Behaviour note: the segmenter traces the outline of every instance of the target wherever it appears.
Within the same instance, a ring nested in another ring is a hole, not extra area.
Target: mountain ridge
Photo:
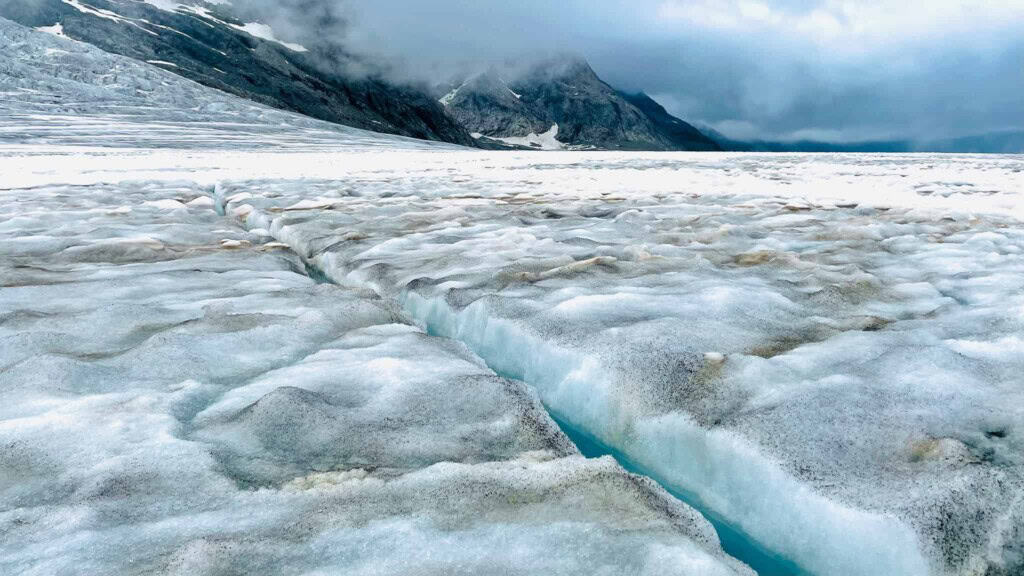
[[[450,114],[475,135],[507,142],[532,141],[536,144],[547,134],[547,142],[557,141],[562,146],[579,149],[668,150],[720,150],[719,146],[693,126],[671,115],[644,93],[628,94],[617,90],[602,80],[585,60],[576,56],[539,62],[509,81],[504,80],[496,69],[492,69],[469,77],[439,98]],[[435,91],[439,95],[445,88]]]
[[[277,37],[270,25],[238,19],[225,2],[203,0],[0,0],[0,15],[22,25],[84,42],[108,52],[154,65],[204,85],[269,106],[334,123],[379,132],[480,148],[642,150],[721,150],[719,145],[688,123],[674,117],[644,93],[626,94],[605,83],[581,56],[564,56],[533,63],[506,79],[494,68],[466,78],[440,95],[415,83],[390,80],[384,67],[329,40],[306,46]]]
[[[949,138],[924,140],[902,139],[885,139],[844,142],[834,142],[805,139],[792,141],[749,139],[748,140],[731,138],[711,128],[705,126],[700,129],[709,137],[718,143],[724,150],[746,152],[781,152],[840,153],[941,153],[964,154],[1024,154],[1024,130],[1013,129],[988,132]]]
[[[196,82],[280,109],[297,112],[314,118],[378,132],[473,146],[476,142],[426,93],[414,87],[394,84],[374,75],[352,76],[324,71],[318,62],[325,57],[359,66],[359,57],[339,52],[336,47],[324,48],[334,54],[323,54],[275,39],[269,26],[236,20],[218,4],[169,2],[158,7],[154,3],[113,0],[41,0],[29,3],[19,0],[0,0],[0,15],[37,30],[59,24],[63,35],[110,52],[161,66]]]

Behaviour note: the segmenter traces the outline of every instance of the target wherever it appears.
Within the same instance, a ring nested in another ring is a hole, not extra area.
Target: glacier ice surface
[[[741,156],[669,155],[657,161],[629,155],[468,155],[440,166],[431,155],[418,160],[424,169],[396,176],[375,166],[304,182],[234,181],[220,184],[224,213],[255,229],[266,230],[340,285],[363,288],[403,303],[403,310],[432,333],[463,341],[499,373],[529,382],[556,416],[623,454],[634,466],[694,500],[815,574],[1014,572],[1020,562],[1022,392],[1020,383],[1022,240],[1016,205],[1022,160],[1014,157],[880,156]],[[808,195],[786,196],[785,186],[802,191],[822,182],[855,178],[894,188],[886,198],[868,196],[864,202]],[[739,190],[730,181],[737,165],[765,180]],[[919,190],[951,182],[960,191],[936,198]],[[699,182],[708,192],[687,191],[687,181]]]
[[[627,474],[611,459],[583,459],[541,407],[606,445],[631,464],[814,574],[1018,574],[1024,567],[1024,356],[1023,158],[1014,156],[471,152],[322,124],[220,95],[164,71],[0,21],[7,51],[0,55],[0,211],[0,328],[1,566],[13,572],[220,573],[236,568],[295,573],[472,573],[497,571],[728,574],[747,570],[723,554],[708,522],[647,479]]]

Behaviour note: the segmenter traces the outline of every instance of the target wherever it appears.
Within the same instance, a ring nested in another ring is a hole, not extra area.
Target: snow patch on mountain
[[[281,40],[277,39],[271,26],[264,24],[255,22],[251,22],[243,25],[227,24],[233,28],[247,33],[254,37],[278,44],[295,52],[308,52],[307,48],[299,44],[285,42]]]
[[[82,13],[118,23],[130,25],[135,27],[150,35],[156,36],[159,35],[141,24],[150,24],[143,20],[136,20],[124,17],[112,11],[95,7],[84,3],[79,0],[60,0],[65,4],[69,5]]]
[[[153,6],[159,9],[171,12],[176,11],[185,6],[182,4],[173,0],[141,0],[145,3]]]
[[[565,145],[557,140],[558,129],[558,123],[552,125],[550,129],[540,134],[534,133],[519,137],[512,136],[506,137],[490,137],[495,140],[499,140],[508,144],[533,148],[544,150],[558,150],[565,149]]]
[[[59,22],[51,26],[36,27],[35,30],[46,33],[51,34],[55,36],[63,38],[68,38],[64,33],[62,24]]]
[[[192,11],[200,13],[207,13],[209,12],[205,5],[217,5],[230,6],[230,0],[200,0],[187,4],[173,0],[140,0],[143,2],[162,10],[170,12],[185,11]]]
[[[309,51],[302,44],[286,42],[277,38],[272,27],[266,24],[255,22],[246,23],[241,25],[223,21],[213,16],[209,9],[199,4],[185,4],[171,0],[140,0],[144,3],[167,12],[190,12],[260,39],[275,43],[292,51],[301,53]],[[156,34],[140,24],[177,31],[145,20],[138,20],[125,17],[110,10],[98,8],[84,3],[80,0],[61,0],[83,13],[120,23],[134,25],[151,34]],[[229,3],[222,0],[209,3],[225,5]]]
[[[80,12],[116,22],[121,23],[130,23],[130,20],[126,19],[115,13],[109,10],[97,8],[83,3],[79,0],[62,0],[64,3],[69,5],[76,9]]]
[[[466,83],[462,83],[461,85],[453,89],[439,99],[439,103],[446,107],[456,98],[458,94],[460,89],[466,85]]]

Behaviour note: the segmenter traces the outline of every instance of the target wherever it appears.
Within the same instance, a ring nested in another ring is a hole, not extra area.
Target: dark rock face
[[[463,126],[472,132],[488,136],[520,136],[532,133],[542,133],[550,127],[551,123],[544,110],[533,107],[522,100],[495,71],[489,71],[470,78],[464,83],[441,98],[441,103],[447,107],[451,115]]]
[[[492,71],[471,78],[441,99],[451,114],[471,132],[494,138],[517,137],[533,133],[540,134],[558,124],[557,140],[566,145],[582,148],[648,150],[719,150],[718,146],[693,127],[667,113],[662,107],[645,95],[626,96],[618,92],[600,79],[585,61],[576,59],[546,62],[508,82],[503,81],[498,73]]]
[[[276,42],[260,39],[231,26],[243,26],[219,6],[198,1],[192,2],[203,10],[172,12],[132,0],[80,0],[85,11],[60,0],[0,0],[0,16],[36,28],[60,23],[67,37],[95,45],[106,51],[145,61],[159,61],[174,64],[162,66],[187,78],[260,103],[329,121],[374,131],[475,146],[475,141],[433,98],[417,87],[395,85],[365,71],[368,67],[356,57],[333,47],[313,47],[311,52],[295,51]]]
[[[682,120],[671,115],[658,103],[643,92],[633,94],[620,93],[622,97],[646,115],[655,125],[660,133],[669,139],[683,150],[720,150],[719,145],[698,129]]]

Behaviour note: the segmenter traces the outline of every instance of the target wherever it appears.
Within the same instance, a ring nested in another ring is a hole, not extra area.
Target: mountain
[[[723,150],[755,152],[811,152],[834,153],[942,153],[1019,154],[1024,153],[1024,131],[1001,131],[954,138],[926,140],[898,139],[886,140],[870,140],[850,142],[834,142],[810,140],[781,141],[761,140],[740,140],[730,138],[708,127],[702,127],[701,130],[716,142]]]
[[[972,153],[1018,154],[1024,153],[1024,130],[1008,130],[935,141],[919,145],[917,151]]]
[[[716,144],[710,138],[695,127],[668,113],[664,107],[643,92],[633,94],[620,93],[622,97],[646,115],[655,125],[660,133],[669,139],[681,149],[686,150],[718,150],[718,145],[712,147],[708,144]]]
[[[623,94],[602,81],[585,60],[573,58],[548,61],[537,65],[508,81],[494,69],[471,77],[440,97],[440,101],[454,118],[478,138],[489,138],[510,144],[538,148],[616,149],[633,150],[719,150],[718,145],[687,123],[668,114],[665,109],[644,94]]]
[[[477,143],[424,89],[390,83],[371,71],[374,66],[335,46],[303,46],[278,40],[269,26],[237,20],[228,12],[230,6],[223,1],[181,0],[0,0],[0,15],[21,24],[65,36],[97,46],[106,51],[154,64],[197,82],[260,103],[323,120],[374,131],[473,146]]]
[[[468,78],[443,94],[431,94],[426,88],[387,81],[378,65],[331,42],[305,46],[277,38],[273,29],[265,24],[237,19],[229,3],[219,0],[0,0],[0,16],[34,28],[90,44],[103,50],[146,62],[200,83],[266,105],[334,123],[386,133],[486,148],[669,150],[719,150],[719,146],[686,122],[674,117],[646,94],[623,94],[602,81],[585,61],[576,57],[549,60],[516,74],[510,82],[493,70]]]
[[[900,153],[913,151],[913,144],[909,141],[891,140],[867,141],[846,143],[809,140],[779,141],[763,140],[744,140],[732,139],[706,128],[702,130],[726,151],[755,152],[809,152],[832,153]]]
[[[505,82],[492,70],[472,77],[440,99],[451,115],[463,126],[475,133],[496,137],[542,133],[550,127],[551,123],[542,110],[536,110],[527,102],[523,101],[520,94],[513,92]]]

